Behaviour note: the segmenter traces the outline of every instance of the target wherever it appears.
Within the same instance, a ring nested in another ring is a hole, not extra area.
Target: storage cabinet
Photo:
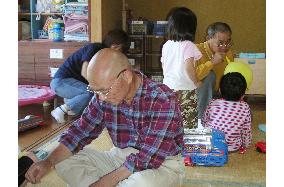
[[[130,43],[130,47],[127,56],[128,56],[129,62],[132,66],[135,69],[143,71],[144,53],[144,39],[143,35],[129,35],[130,37],[131,42]]]
[[[91,1],[89,0],[77,2],[77,0],[60,0],[62,1],[49,0],[43,1],[47,3],[42,4],[40,0],[18,0],[18,4],[19,34],[19,40],[26,40],[33,39],[31,40],[42,39],[50,39],[52,34],[52,29],[44,31],[43,29],[49,16],[55,19],[59,18],[62,20],[65,12],[63,7],[76,5],[75,7],[87,7],[88,25],[90,26],[91,17],[88,13],[90,11]],[[78,10],[74,9],[74,13],[79,14]],[[88,41],[90,41],[90,34],[88,34]]]
[[[18,53],[19,57],[18,62],[18,75],[19,83],[24,84],[34,84],[35,82],[35,66],[33,53],[33,49],[31,45],[27,45],[22,43],[19,43],[18,48]]]
[[[59,67],[64,61],[69,56],[80,48],[87,44],[82,42],[62,42],[58,43],[52,42],[41,42],[23,41],[19,41],[19,60],[18,64],[19,70],[19,84],[30,84],[45,85],[49,85],[51,79],[49,73],[49,67]],[[62,58],[58,59],[50,57],[50,49],[57,49],[62,51]]]
[[[19,84],[28,84],[49,85],[51,80],[50,75],[49,67],[59,67],[64,61],[70,55],[81,47],[87,44],[89,42],[53,42],[49,39],[41,39],[40,32],[43,28],[46,21],[49,16],[62,17],[65,13],[60,9],[56,9],[54,4],[53,5],[49,4],[51,7],[47,8],[45,7],[43,12],[40,13],[36,11],[37,4],[42,1],[36,0],[18,0],[19,10],[18,14],[19,22],[19,37],[18,48],[19,52],[18,54]],[[59,58],[54,58],[50,56],[50,49],[58,49],[63,55]],[[91,27],[89,10],[91,5],[91,0],[87,0],[84,2],[78,4],[84,6],[88,5],[88,24],[89,28]],[[76,3],[78,6],[77,0],[63,0],[63,4],[68,5]],[[49,1],[53,3],[56,1]],[[21,20],[27,20],[25,21],[19,21]],[[90,35],[88,37],[90,40]]]
[[[164,43],[165,39],[163,36],[151,35],[145,35],[145,55],[144,70],[146,75],[153,77],[151,78],[159,82],[162,82],[162,68],[160,60],[162,51],[162,46]]]
[[[123,21],[124,29],[127,30],[130,35],[131,40],[131,44],[128,56],[134,58],[129,61],[141,61],[140,68],[143,72],[145,74],[149,77],[158,82],[162,82],[163,78],[162,67],[160,60],[161,57],[162,47],[166,40],[165,37],[167,25],[167,21],[134,21],[131,17],[127,18],[126,13],[127,7],[124,0],[123,5],[124,20]]]
[[[161,64],[160,60],[161,56],[161,52],[162,46],[165,40],[163,36],[149,35],[130,35],[131,41],[131,43],[129,51],[127,55],[131,64],[135,66],[136,69],[139,65],[140,70],[145,74],[151,78],[159,82],[162,82],[163,77]],[[134,64],[135,61],[135,65]]]

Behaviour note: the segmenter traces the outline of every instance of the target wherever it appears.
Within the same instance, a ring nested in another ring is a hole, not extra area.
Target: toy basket
[[[190,157],[192,164],[202,166],[222,166],[226,164],[228,160],[228,147],[225,140],[225,136],[223,132],[218,130],[212,129],[211,130],[211,136],[212,134],[211,143],[211,148],[206,150],[202,149],[198,149],[190,150],[184,148],[183,153],[183,157]],[[203,145],[203,144],[199,142],[195,144],[198,148],[199,145]],[[200,135],[201,139],[205,135],[203,134]],[[185,144],[189,143],[185,141]]]
[[[153,24],[153,35],[164,36],[166,33],[168,22],[169,21],[155,21]]]
[[[151,34],[152,32],[152,23],[148,21],[131,21],[130,23],[129,21],[129,25],[128,29],[130,34],[138,35],[142,35]]]

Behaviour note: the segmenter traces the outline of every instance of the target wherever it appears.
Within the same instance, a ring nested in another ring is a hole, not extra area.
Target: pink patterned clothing
[[[222,130],[225,134],[226,141],[228,145],[228,151],[234,151],[238,150],[241,146],[248,147],[251,143],[252,136],[251,127],[251,114],[249,105],[243,101],[227,101],[223,99],[213,99],[208,105],[203,117],[202,121],[203,127],[210,127],[215,129]]]

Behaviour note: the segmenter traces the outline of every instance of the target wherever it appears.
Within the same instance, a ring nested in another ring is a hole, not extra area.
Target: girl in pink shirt
[[[234,73],[229,73],[223,76],[220,83],[220,90],[222,98],[220,99],[213,99],[209,104],[203,116],[202,123],[204,127],[209,127],[223,131],[225,134],[226,141],[228,145],[228,151],[237,151],[242,147],[247,148],[251,143],[252,136],[251,127],[251,114],[249,105],[244,101],[243,102],[243,97],[245,93],[247,86],[245,78],[239,73],[233,72]]]
[[[193,43],[195,36],[197,21],[195,14],[189,9],[185,7],[178,7],[171,10],[168,15],[168,29],[167,27],[168,34],[167,39],[169,40],[163,45],[161,61],[162,65],[164,78],[163,83],[173,90],[174,90],[178,98],[182,111],[183,122],[184,128],[189,128],[189,129],[197,127],[197,97],[195,89],[201,85],[201,83],[197,78],[195,70],[195,61],[200,59],[202,55],[194,43]]]

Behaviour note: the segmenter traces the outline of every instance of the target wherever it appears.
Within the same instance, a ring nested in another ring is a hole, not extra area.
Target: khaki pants
[[[98,180],[103,176],[107,174],[120,167],[124,162],[127,156],[132,153],[136,153],[139,151],[133,148],[129,148],[121,149],[114,146],[110,151],[100,152],[93,149],[87,148],[84,149],[75,155],[67,159],[56,165],[56,170],[58,174],[66,183],[72,187],[87,187],[91,184]],[[149,169],[139,172],[134,173],[126,179],[117,184],[118,187],[173,187],[181,186],[184,178],[184,165],[181,156],[169,156],[158,169]]]

